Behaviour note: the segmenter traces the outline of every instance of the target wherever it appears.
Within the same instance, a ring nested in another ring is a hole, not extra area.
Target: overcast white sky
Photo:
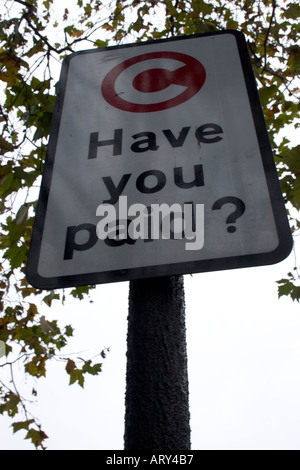
[[[292,254],[287,260],[273,267],[263,267],[185,276],[185,281],[192,445],[193,450],[204,449],[300,449],[300,324],[299,305],[286,298],[277,301],[277,287],[275,281],[284,276],[294,265],[294,258]],[[64,308],[55,305],[50,309],[44,308],[48,319],[60,318],[61,324],[71,323],[75,328],[75,336],[67,350],[86,357],[95,355],[104,347],[110,347],[111,351],[105,360],[102,374],[98,377],[88,378],[84,391],[78,385],[68,386],[68,378],[61,364],[55,362],[48,371],[48,379],[41,379],[34,385],[38,392],[37,403],[33,408],[49,437],[47,441],[48,449],[99,449],[110,450],[123,448],[127,313],[128,283],[98,285],[95,303],[68,301]],[[13,435],[9,419],[3,417],[0,422],[0,449],[31,449],[29,443],[23,440],[24,432]],[[30,393],[32,385],[29,380],[22,386]]]

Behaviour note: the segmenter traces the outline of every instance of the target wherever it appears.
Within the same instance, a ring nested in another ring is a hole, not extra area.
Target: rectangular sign
[[[63,63],[62,71],[28,263],[27,276],[30,283],[38,288],[47,289],[176,274],[180,274],[272,264],[280,261],[288,255],[292,246],[292,239],[245,40],[241,32],[228,31],[91,50],[72,54]]]

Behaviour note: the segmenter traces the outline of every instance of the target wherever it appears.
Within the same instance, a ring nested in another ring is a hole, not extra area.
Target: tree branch
[[[267,63],[267,45],[271,29],[273,21],[274,20],[276,7],[277,7],[276,0],[272,0],[272,11],[268,29],[267,32],[264,42],[264,67],[266,67]]]
[[[33,5],[28,3],[28,2],[20,0],[14,0],[15,2],[27,7],[27,8],[32,9],[34,6]]]

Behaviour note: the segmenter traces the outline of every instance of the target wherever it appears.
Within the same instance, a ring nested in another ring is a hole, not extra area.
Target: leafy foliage
[[[94,363],[90,360],[78,359],[75,363],[61,353],[74,333],[70,324],[62,328],[57,321],[49,321],[39,312],[41,302],[52,309],[55,301],[64,302],[66,293],[52,291],[43,293],[29,285],[25,277],[25,267],[30,241],[39,184],[45,157],[55,99],[55,86],[59,70],[55,64],[82,42],[106,46],[106,40],[97,38],[90,43],[89,37],[98,30],[103,22],[103,15],[98,15],[103,6],[100,1],[78,2],[78,14],[76,26],[71,19],[68,9],[62,7],[60,2],[51,0],[41,1],[34,0],[24,1],[6,1],[0,20],[0,69],[1,93],[0,122],[2,129],[0,140],[1,163],[0,168],[1,226],[0,247],[2,254],[0,266],[0,340],[5,344],[6,360],[0,362],[0,368],[8,371],[7,380],[0,379],[0,413],[15,418],[20,415],[26,416],[24,420],[13,422],[13,431],[26,430],[26,436],[36,448],[44,448],[47,436],[36,419],[30,413],[30,399],[22,397],[14,380],[13,368],[23,366],[24,373],[36,379],[46,376],[48,362],[54,359],[66,363],[66,370],[70,377],[70,384],[77,383],[83,387],[85,374],[98,375],[101,371],[102,362]],[[89,295],[92,286],[73,289],[69,294],[80,300]],[[61,10],[61,18],[51,20],[59,3]],[[53,80],[52,69],[57,77]],[[99,353],[104,358],[105,352]]]
[[[6,360],[0,367],[9,371],[8,380],[0,380],[0,413],[6,413],[14,419],[21,415],[25,418],[13,422],[13,432],[23,431],[36,448],[44,448],[46,436],[37,419],[31,416],[28,409],[28,400],[21,396],[13,378],[13,367],[22,365],[25,374],[37,379],[46,375],[48,361],[55,358],[63,362],[71,383],[83,386],[86,374],[98,375],[102,365],[79,357],[76,362],[61,353],[73,333],[72,326],[61,327],[57,321],[49,321],[39,311],[42,298],[44,305],[53,308],[54,302],[64,302],[67,293],[52,291],[44,293],[27,284],[24,272],[29,246],[38,191],[46,150],[55,98],[55,88],[59,71],[57,66],[65,56],[79,48],[104,47],[108,44],[156,39],[226,29],[238,29],[245,34],[258,86],[267,126],[295,237],[299,230],[298,212],[300,207],[300,145],[293,146],[288,136],[290,128],[299,128],[299,93],[300,51],[297,41],[300,28],[299,18],[300,8],[295,0],[171,0],[148,0],[144,2],[137,0],[119,0],[103,2],[99,0],[5,0],[0,17],[0,76],[1,88],[0,123],[1,127],[0,148],[1,163],[0,168],[1,226],[0,247],[2,254],[0,265],[0,340],[6,344]],[[299,276],[296,265],[294,272],[278,282],[279,296],[287,295],[296,301],[300,300]],[[81,300],[90,295],[92,286],[73,289],[67,294]]]

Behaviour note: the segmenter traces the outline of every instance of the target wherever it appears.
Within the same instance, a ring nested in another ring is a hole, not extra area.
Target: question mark
[[[231,223],[235,223],[238,218],[242,216],[245,211],[246,206],[244,202],[240,199],[236,197],[230,196],[226,197],[224,197],[219,199],[213,204],[212,209],[213,210],[219,210],[224,205],[230,203],[235,205],[236,209],[227,217],[226,222],[227,224]],[[233,233],[237,230],[235,226],[229,226],[228,225],[227,230],[229,233]]]

